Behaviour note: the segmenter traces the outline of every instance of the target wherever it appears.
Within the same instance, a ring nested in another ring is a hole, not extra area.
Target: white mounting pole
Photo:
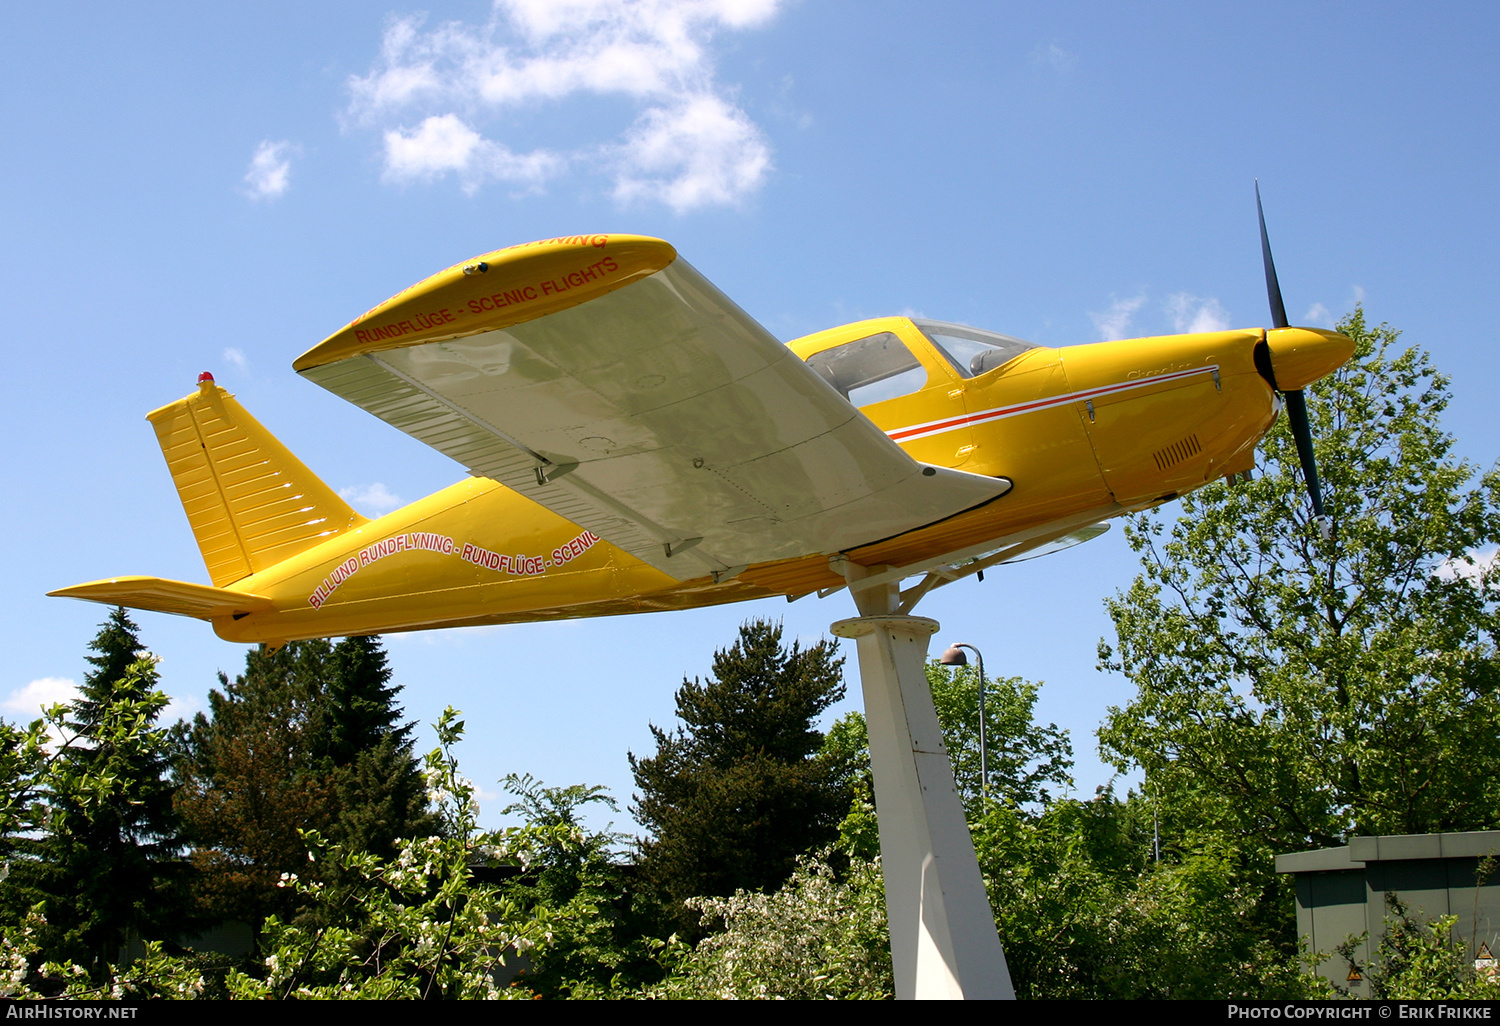
[[[896,588],[883,585],[852,592],[863,616],[836,622],[830,629],[835,636],[856,639],[869,738],[896,991],[898,999],[1014,999],[1014,992],[925,675],[928,641],[940,624],[929,618],[895,614]],[[844,564],[851,583],[881,569]]]

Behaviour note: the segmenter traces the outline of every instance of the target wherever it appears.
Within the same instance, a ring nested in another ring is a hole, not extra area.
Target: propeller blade
[[[1303,389],[1282,391],[1286,412],[1294,437],[1301,467],[1320,534],[1326,540],[1331,538],[1332,524],[1325,512],[1316,465],[1309,419]],[[1266,285],[1274,329],[1288,327],[1289,323],[1271,252],[1257,179],[1255,186]]]
[[[1265,277],[1274,328],[1281,328],[1289,326],[1279,283],[1274,266],[1257,179],[1255,185]]]
[[[1315,518],[1322,524],[1326,521],[1319,480],[1316,466],[1307,408],[1303,390],[1283,392],[1286,410],[1295,441],[1300,462],[1311,501]]]

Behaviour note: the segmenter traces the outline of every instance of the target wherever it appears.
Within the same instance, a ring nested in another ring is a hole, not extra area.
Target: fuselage
[[[676,609],[780,595],[793,598],[845,584],[831,555],[866,567],[921,571],[945,559],[966,559],[1015,539],[1037,539],[1153,505],[1254,465],[1254,448],[1280,409],[1275,391],[1256,361],[1267,362],[1267,331],[1254,329],[1136,339],[1055,348],[1021,345],[983,357],[971,355],[963,339],[940,341],[945,326],[898,317],[847,324],[789,343],[792,351],[828,376],[837,374],[839,347],[877,337],[904,369],[845,392],[860,411],[919,462],[1010,480],[1013,488],[999,499],[927,526],[839,553],[822,553],[750,566],[736,574],[677,581],[507,487],[472,477],[234,583],[234,589],[270,599],[270,608],[212,620],[217,634],[230,641],[255,642]],[[1271,350],[1296,349],[1305,363],[1325,333],[1285,328]],[[1329,371],[1348,356],[1322,357]]]

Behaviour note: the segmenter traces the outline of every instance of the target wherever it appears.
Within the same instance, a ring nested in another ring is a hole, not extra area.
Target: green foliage
[[[314,832],[305,833],[306,866],[332,860],[339,870],[323,875],[334,882],[285,873],[278,885],[301,893],[309,910],[297,924],[270,917],[263,929],[264,958],[253,966],[220,968],[212,981],[205,979],[204,958],[165,956],[159,945],[149,944],[145,958],[96,980],[74,963],[35,965],[39,949],[34,935],[46,925],[36,915],[6,937],[0,952],[0,996],[12,998],[191,998],[215,995],[238,999],[484,999],[532,997],[528,990],[500,986],[497,970],[549,936],[561,921],[543,908],[524,913],[495,886],[474,881],[474,866],[495,861],[497,847],[476,832],[473,787],[460,775],[452,749],[462,737],[463,723],[450,707],[436,726],[440,744],[425,760],[427,781],[449,821],[445,835],[403,840],[391,860],[327,843]],[[49,982],[44,993],[27,982],[38,976]]]
[[[33,912],[18,927],[8,930],[0,944],[0,998],[11,1000],[132,1000],[195,999],[204,994],[206,982],[192,960],[165,956],[159,941],[147,941],[145,955],[122,968],[106,965],[94,974],[73,962],[44,961],[39,935],[48,931],[48,924],[42,914]]]
[[[834,870],[834,851],[828,849],[800,858],[790,880],[770,894],[741,890],[726,898],[693,898],[688,903],[713,931],[680,960],[671,976],[644,996],[678,999],[715,999],[854,1000],[891,998],[894,988],[887,935],[883,888],[878,863],[854,858],[841,873]]]
[[[232,682],[220,674],[221,689],[209,692],[209,715],[198,714],[187,738],[187,753],[178,763],[179,789],[175,800],[188,828],[203,910],[212,917],[257,923],[272,912],[288,917],[297,906],[296,892],[277,887],[283,873],[305,873],[307,849],[302,830],[329,831],[337,813],[337,785],[332,766],[311,757],[324,731],[319,700],[329,646],[323,642],[289,644],[273,652],[265,647],[248,652],[246,672]]]
[[[851,802],[839,828],[837,849],[872,862],[880,856],[877,816],[874,803],[873,775],[871,771],[867,725],[862,712],[851,711],[838,719],[831,727],[818,754],[831,768],[835,778],[844,781],[851,796]]]
[[[248,653],[246,672],[209,695],[210,716],[199,715],[184,740],[176,802],[191,830],[203,909],[217,918],[257,922],[271,913],[290,916],[301,903],[298,892],[277,886],[283,873],[305,873],[306,846],[301,832],[314,831],[347,849],[391,859],[398,838],[430,834],[438,825],[426,809],[426,788],[411,749],[411,725],[403,724],[391,673],[377,638],[357,637],[332,645],[324,641],[293,643],[273,651],[265,647]]]
[[[325,671],[321,676],[325,693],[319,717],[322,722],[321,749],[314,753],[341,766],[351,764],[382,741],[391,740],[398,749],[408,749],[415,724],[401,722],[401,707],[395,703],[402,688],[391,684],[392,673],[379,638],[370,636],[344,638],[327,654]]]
[[[1322,996],[1322,983],[1304,974],[1296,953],[1264,939],[1254,926],[1267,903],[1285,900],[1234,844],[1220,840],[1152,863],[1150,810],[1138,795],[1121,802],[1106,790],[1091,801],[1058,800],[1037,814],[998,806],[970,826],[1018,997],[1038,999],[1206,999],[1230,997],[1293,998]]]
[[[331,839],[347,847],[389,858],[397,839],[431,833],[438,825],[426,812],[426,789],[412,749],[413,723],[403,721],[398,699],[401,688],[391,683],[392,673],[379,638],[366,636],[345,638],[332,648],[326,666],[319,737],[323,747],[313,747],[312,758],[333,765],[339,811],[328,832]]]
[[[169,735],[154,724],[169,699],[156,688],[156,664],[136,637],[136,628],[121,609],[115,609],[92,643],[94,670],[86,675],[78,702],[49,709],[44,718],[60,741],[52,755],[45,753],[46,730],[39,721],[26,732],[7,727],[0,735],[7,784],[6,817],[9,880],[6,889],[6,919],[16,923],[32,905],[44,914],[32,924],[46,958],[77,960],[97,979],[117,957],[130,932],[163,939],[185,922],[186,894],[177,856],[181,846],[167,778]]]
[[[1311,522],[1292,440],[1283,422],[1267,437],[1260,477],[1248,486],[1217,482],[1181,500],[1183,515],[1168,532],[1160,517],[1139,517],[1127,532],[1146,569],[1129,590],[1107,604],[1119,639],[1113,648],[1101,644],[1101,663],[1126,675],[1139,690],[1128,707],[1112,710],[1100,737],[1104,750],[1120,767],[1143,766],[1150,789],[1185,822],[1222,827],[1277,852],[1340,843],[1351,833],[1395,834],[1494,828],[1500,806],[1500,763],[1476,757],[1500,731],[1500,664],[1494,647],[1500,624],[1500,595],[1473,556],[1500,540],[1500,476],[1491,471],[1474,484],[1475,468],[1455,458],[1437,419],[1449,400],[1445,382],[1421,350],[1395,351],[1397,332],[1384,325],[1371,328],[1358,310],[1338,326],[1358,344],[1346,367],[1310,387],[1309,406],[1333,533],[1325,540]]]
[[[652,836],[641,843],[642,871],[649,885],[669,903],[703,895],[726,896],[738,889],[774,889],[791,875],[797,855],[835,839],[838,821],[848,806],[848,791],[833,765],[815,757],[823,738],[813,725],[816,716],[844,695],[840,661],[833,643],[824,641],[804,651],[796,644],[783,648],[780,625],[756,620],[743,625],[733,647],[715,653],[710,681],[685,681],[677,693],[677,713],[684,725],[670,734],[652,725],[658,753],[648,758],[629,757],[640,792],[634,812]],[[683,917],[683,929],[693,931],[697,917]]]
[[[46,821],[49,771],[58,754],[49,751],[48,724],[60,725],[64,712],[63,706],[55,706],[47,710],[45,717],[34,721],[24,728],[0,721],[0,847],[0,857],[4,858],[1,880],[11,872],[11,859],[18,851],[27,847],[30,833],[40,828]]]
[[[1017,678],[986,679],[986,730],[991,804],[1012,808],[1038,808],[1053,802],[1055,793],[1071,787],[1072,748],[1067,732],[1053,724],[1039,725],[1032,715],[1041,684]],[[972,823],[984,816],[981,799],[978,691],[979,683],[977,668],[944,666],[933,660],[927,664],[926,675],[961,798]],[[872,860],[879,852],[866,723],[862,713],[852,711],[836,721],[825,738],[819,755],[849,787],[853,800],[840,827],[839,848]]]
[[[1121,801],[1106,789],[1089,802],[1056,797],[1052,789],[1067,787],[1071,750],[1066,732],[1033,721],[1038,685],[1018,680],[991,681],[986,704],[992,759],[991,802],[985,810],[978,796],[977,671],[950,672],[934,662],[927,672],[948,753],[957,765],[973,839],[1011,974],[1020,997],[1042,999],[1304,997],[1324,994],[1321,982],[1304,975],[1295,947],[1281,943],[1278,928],[1292,902],[1260,848],[1209,835],[1164,846],[1162,862],[1153,861],[1153,804],[1138,794]],[[824,744],[824,758],[845,767],[854,781],[868,780],[868,752],[863,717],[852,712],[835,724]],[[841,827],[842,846],[869,857],[879,850],[875,818],[865,790],[856,799]]]
[[[608,830],[592,833],[583,826],[578,814],[586,805],[599,804],[617,812],[616,802],[600,787],[581,785],[550,789],[529,776],[510,775],[504,780],[505,788],[519,799],[502,811],[524,815],[526,826],[504,831],[494,839],[495,857],[520,871],[502,890],[522,910],[550,910],[552,927],[547,943],[530,951],[521,979],[525,986],[545,999],[594,996],[656,982],[663,975],[658,945],[650,939],[657,909],[636,893],[635,867],[612,849],[626,837]]]
[[[1491,972],[1480,972],[1474,968],[1468,945],[1454,933],[1459,917],[1450,915],[1425,923],[1418,921],[1393,892],[1385,895],[1387,914],[1384,923],[1385,931],[1367,966],[1358,966],[1353,955],[1359,939],[1352,938],[1338,947],[1337,952],[1351,967],[1360,969],[1370,985],[1371,997],[1380,1000],[1425,1000],[1456,999],[1493,1001],[1500,1000],[1500,980]]]
[[[1144,767],[1150,807],[1160,817],[1163,862],[1148,867],[1126,908],[1176,910],[1176,928],[1157,923],[1169,959],[1134,962],[1143,978],[1183,995],[1286,992],[1316,985],[1291,973],[1298,962],[1289,882],[1271,872],[1275,854],[1343,842],[1349,835],[1494,828],[1500,803],[1500,767],[1477,757],[1500,729],[1500,600],[1476,554],[1500,540],[1500,477],[1460,462],[1437,422],[1448,400],[1446,383],[1420,350],[1397,351],[1395,330],[1369,326],[1358,309],[1338,326],[1357,343],[1347,366],[1309,388],[1309,408],[1332,529],[1326,538],[1312,521],[1293,441],[1284,422],[1276,424],[1264,443],[1260,475],[1250,484],[1218,481],[1182,499],[1182,515],[1172,526],[1156,515],[1137,517],[1126,532],[1145,569],[1128,591],[1107,603],[1119,641],[1099,647],[1103,667],[1123,672],[1138,688],[1130,705],[1112,710],[1100,733],[1102,751],[1121,768]],[[1242,987],[1234,963],[1254,966],[1255,987]]]
[[[524,915],[492,885],[474,882],[472,871],[476,858],[493,858],[484,838],[477,835],[472,786],[460,776],[452,748],[461,738],[464,724],[450,707],[436,726],[440,744],[425,760],[428,783],[448,819],[446,835],[401,840],[393,860],[325,843],[308,833],[310,866],[329,858],[338,864],[333,883],[288,873],[279,883],[302,894],[312,909],[301,924],[268,918],[263,930],[264,973],[254,975],[233,970],[225,983],[236,999],[290,998],[349,999],[477,999],[531,995],[498,986],[495,974],[501,957],[516,957],[546,935],[549,926],[544,916]]]
[[[1043,726],[1034,722],[1033,711],[1041,684],[1016,677],[985,679],[985,725],[990,801],[1009,806],[1041,806],[1071,788],[1072,747],[1068,734],[1051,723]],[[982,815],[979,730],[979,674],[975,667],[947,667],[930,660],[925,671],[960,795],[970,815]]]

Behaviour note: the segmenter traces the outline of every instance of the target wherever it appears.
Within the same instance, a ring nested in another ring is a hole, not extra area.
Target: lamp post
[[[979,734],[981,761],[981,787],[982,805],[987,808],[988,803],[987,780],[988,782],[985,701],[985,679],[983,667],[982,653],[974,646],[962,643],[953,643],[939,658],[940,665],[966,667],[968,663],[963,648],[975,652],[979,675]]]

